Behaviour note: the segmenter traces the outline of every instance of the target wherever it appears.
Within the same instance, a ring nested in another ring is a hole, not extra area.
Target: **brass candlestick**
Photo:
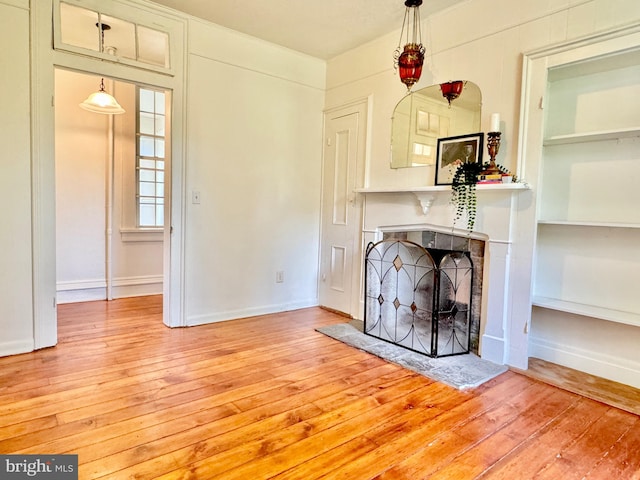
[[[501,132],[488,132],[488,138],[487,145],[488,151],[490,158],[489,167],[482,172],[483,176],[484,175],[502,174],[496,165],[495,158],[499,152]]]

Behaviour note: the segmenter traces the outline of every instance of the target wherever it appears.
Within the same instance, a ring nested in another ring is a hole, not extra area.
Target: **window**
[[[164,189],[165,167],[165,134],[166,128],[165,105],[165,92],[138,87],[137,104],[137,154],[136,159],[137,181],[137,226],[145,228],[152,227],[164,227]]]
[[[114,16],[65,2],[59,2],[59,27],[56,31],[55,44],[56,48],[86,54],[90,51],[98,53],[93,55],[108,60],[163,71],[170,70],[169,47],[169,32],[154,29],[136,22],[124,20]]]

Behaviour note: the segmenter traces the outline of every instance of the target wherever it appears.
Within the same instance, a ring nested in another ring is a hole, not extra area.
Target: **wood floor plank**
[[[269,453],[270,455],[257,458],[238,467],[224,472],[210,478],[215,478],[227,480],[236,480],[259,477],[268,478],[317,456],[329,451],[358,436],[362,435],[378,422],[392,421],[396,414],[403,411],[407,403],[406,390],[401,390],[399,398],[368,408],[355,408],[349,407],[323,414],[319,419],[312,419],[308,421],[312,426],[313,434],[286,447]],[[417,390],[412,390],[410,396],[419,398],[410,401],[414,402],[428,397],[429,386],[427,385]]]
[[[246,411],[232,419],[235,427],[239,428],[245,425],[251,425],[251,421],[243,421],[242,417],[253,419],[265,417],[281,411],[287,411],[300,405],[305,405],[318,398],[351,385],[359,387],[358,382],[366,382],[365,385],[377,385],[377,378],[385,378],[389,381],[391,377],[386,371],[393,368],[398,381],[411,373],[386,363],[380,367],[366,372],[367,376],[362,373],[350,377],[351,382],[331,382],[324,385],[318,384],[315,388],[308,390],[302,389],[295,394],[281,399],[275,398],[273,403],[257,402],[254,410]],[[205,475],[216,470],[210,465],[226,465],[224,458],[229,455],[227,449],[233,446],[226,434],[221,440],[224,442],[222,448],[212,440],[203,439],[193,450],[197,454],[191,455],[188,447],[181,452],[173,452],[189,456],[189,458],[200,458],[204,461],[186,466],[179,470],[168,474],[167,478],[198,478],[198,475]],[[159,465],[166,459],[159,457],[132,468],[138,475],[151,474],[168,467]],[[362,396],[352,395],[348,397],[350,403],[362,398]],[[216,430],[220,432],[223,426],[216,426]],[[261,428],[260,435],[265,432]],[[241,464],[247,461],[242,459]],[[236,458],[242,458],[235,455]]]
[[[640,417],[582,397],[510,370],[474,389],[459,391],[317,333],[316,328],[346,321],[345,317],[317,307],[188,328],[170,329],[162,324],[162,297],[152,296],[111,301],[58,306],[59,343],[56,347],[0,359],[0,453],[78,453],[81,479],[218,479],[347,480],[444,478],[459,480],[474,479],[640,479]]]
[[[476,441],[469,445],[461,448],[461,453],[452,458],[451,461],[428,477],[434,479],[467,478],[475,478],[514,449],[527,438],[537,432],[547,424],[571,406],[576,399],[566,392],[556,391],[545,397],[537,404],[519,407],[521,412],[504,423],[496,425],[486,425]]]
[[[214,437],[201,442],[198,446],[198,453],[202,460],[187,465],[165,476],[168,478],[213,478],[217,476],[224,478],[231,478],[233,469],[240,475],[244,475],[241,470],[249,465],[258,469],[258,473],[254,472],[246,478],[268,478],[272,475],[266,470],[264,465],[255,465],[262,460],[271,458],[279,452],[306,439],[315,431],[322,428],[322,422],[330,423],[332,419],[326,416],[322,418],[316,416],[314,421],[308,419],[302,422],[296,422],[287,427],[269,431],[263,428],[256,432],[253,426],[235,431],[229,437],[231,441],[220,445],[220,439]],[[352,402],[350,408],[344,407],[352,413],[361,408],[375,408],[376,404],[370,397]],[[151,476],[158,466],[155,461],[148,472]],[[137,465],[131,469],[140,475],[140,469]]]
[[[128,440],[123,437],[114,438],[113,441],[108,443],[103,440],[100,447],[101,456],[113,451],[114,456],[126,446],[130,446],[131,449],[135,450],[135,458],[140,462],[143,458],[137,444],[130,445]],[[142,431],[136,430],[136,434],[132,437],[136,442],[140,439],[146,439],[145,456],[150,450],[149,446],[158,442],[152,442],[155,436],[148,436]],[[176,438],[185,441],[183,436],[177,435],[185,424],[181,415],[179,420],[172,423],[178,425],[172,431],[174,437],[168,445],[171,449]],[[338,369],[333,369],[325,375],[331,379],[336,375],[344,375],[348,373],[342,372]],[[297,399],[293,399],[289,397],[282,409],[291,410]],[[200,433],[196,428],[192,428],[187,435],[201,435],[206,439],[206,431]],[[139,423],[140,419],[135,419],[137,425],[126,425],[126,430],[130,431],[141,427]],[[155,431],[154,427],[159,422],[153,422],[153,416],[151,420],[148,430],[152,430],[155,435]],[[236,427],[242,424],[236,418],[232,419]],[[220,431],[220,425],[207,426],[215,429],[216,431]],[[88,459],[91,458],[89,453],[84,453],[84,457]],[[227,437],[224,444],[229,447],[230,443]],[[299,401],[302,406],[309,403],[305,401]],[[163,411],[163,418],[167,419],[168,414]],[[107,436],[102,432],[100,437],[107,438]],[[209,397],[206,401],[210,402],[213,397]],[[269,413],[273,416],[273,409]],[[362,365],[357,368],[362,370]],[[75,443],[80,443],[76,438]]]
[[[583,397],[578,397],[578,399],[570,408],[563,412],[541,430],[531,435],[528,439],[484,471],[478,478],[489,478],[493,480],[511,480],[524,470],[532,475],[539,471],[547,465],[550,459],[554,459],[559,453],[583,434],[586,429],[602,415],[602,409],[597,407],[595,403]]]
[[[242,428],[229,429],[223,439],[215,434],[217,430],[213,422],[194,425],[189,429],[183,429],[170,436],[166,435],[164,431],[158,433],[158,439],[152,441],[150,437],[144,444],[134,446],[126,450],[94,460],[83,465],[79,471],[83,478],[91,479],[98,478],[129,478],[131,470],[138,476],[145,477],[145,464],[151,460],[153,468],[148,474],[157,476],[158,468],[157,462],[153,460],[171,458],[176,455],[176,439],[181,445],[188,445],[179,452],[179,457],[183,459],[193,458],[194,454],[205,450],[209,454],[215,451],[221,451],[226,452],[240,443],[242,452],[248,451],[243,444],[270,432],[276,432],[280,435],[293,425],[298,425],[306,419],[318,413],[318,408],[310,404],[300,408],[294,409],[256,421]],[[305,425],[302,430],[307,430]]]
[[[638,458],[638,452],[640,452],[640,417],[635,422],[624,435],[620,437],[601,460],[598,464],[585,475],[585,479],[598,479],[602,478],[621,479],[628,479],[635,480],[640,479],[640,468]]]
[[[618,441],[626,435],[636,422],[637,419],[618,409],[610,408],[587,429],[575,442],[559,452],[551,463],[538,472],[532,478],[539,479],[581,479],[595,467],[609,452]]]
[[[197,382],[198,377],[207,377],[207,383],[214,380],[210,377],[217,374],[232,377],[238,376],[242,373],[232,371],[240,368],[244,370],[250,365],[254,365],[254,371],[263,371],[270,370],[273,363],[273,356],[278,357],[279,353],[276,349],[272,354],[268,351],[261,353],[257,351],[252,361],[219,359],[191,364],[186,370],[181,368],[162,368],[154,370],[143,370],[136,374],[127,368],[124,376],[111,374],[95,378],[100,378],[101,393],[86,397],[87,392],[93,392],[94,387],[82,381],[70,382],[63,385],[49,386],[47,392],[53,392],[34,397],[30,395],[23,401],[16,399],[0,418],[0,423],[8,424],[24,417],[24,410],[37,408],[42,404],[46,404],[49,410],[65,409],[77,411],[81,408],[91,412],[95,411],[95,403],[105,404],[103,400],[105,396],[117,399],[129,396],[134,389],[138,396],[145,391],[157,391],[160,387],[166,389],[172,384],[180,383],[184,385],[191,381]],[[363,354],[356,351],[349,352],[343,349],[336,354],[345,357],[345,362],[355,363],[358,358],[363,358]],[[73,402],[81,397],[81,407]],[[55,402],[64,404],[64,407],[55,406]],[[44,407],[39,409],[43,414],[47,411]],[[261,361],[261,365],[251,363]],[[274,375],[267,373],[265,377]],[[294,350],[288,349],[289,354]]]
[[[371,452],[376,448],[376,444],[365,437],[357,437],[330,450],[323,455],[314,457],[307,461],[272,477],[275,480],[289,480],[312,479],[316,478],[320,472],[330,471],[343,465],[348,464]]]
[[[265,427],[260,427],[259,433],[254,431],[256,424],[235,430],[233,434],[226,435],[224,447],[214,442],[216,452],[221,450],[224,452],[208,459],[202,467],[205,471],[197,470],[198,475],[212,475],[211,460],[218,467],[219,473],[228,469],[233,465],[234,459],[240,458],[244,464],[247,456],[254,455],[253,459],[268,453],[278,445],[280,449],[287,444],[288,439],[294,438],[299,441],[302,436],[308,436],[311,430],[321,430],[332,424],[331,419],[336,418],[344,420],[347,414],[354,415],[359,414],[361,408],[343,406],[343,408],[326,413],[321,417],[308,420],[305,425],[300,425],[277,432],[269,438],[263,438]],[[229,439],[239,432],[243,432],[249,430],[249,434],[243,434],[239,442],[234,442]],[[360,399],[371,406],[371,402],[378,406],[378,401],[372,398]],[[282,439],[277,436],[290,431],[294,431],[293,435],[287,435],[286,439]],[[204,450],[210,453],[214,449],[210,446],[206,448],[202,447],[198,449],[199,453]],[[293,418],[300,419],[300,415],[290,416],[286,420]],[[235,450],[227,451],[237,443]],[[247,441],[256,438],[256,433],[259,440]],[[317,414],[324,413],[319,409]]]
[[[454,432],[501,405],[504,399],[519,393],[524,395],[536,386],[517,377],[513,377],[499,384],[499,388],[486,390],[481,395],[463,398],[459,395],[452,400],[448,398],[430,403],[429,408],[414,412],[410,421],[401,428],[385,425],[379,426],[367,433],[367,437],[379,444],[379,448],[351,463],[333,471],[326,478],[346,479],[361,473],[372,478],[388,479],[403,478],[421,478],[422,472],[434,472],[438,466],[445,465],[456,455],[463,450],[462,445],[468,446],[470,442]],[[542,389],[537,395],[543,395],[547,393]]]
[[[441,423],[442,427],[432,429],[431,434],[425,438],[426,443],[412,454],[397,462],[388,470],[376,478],[420,478],[433,474],[440,469],[450,465],[457,457],[466,452],[486,438],[489,438],[506,425],[513,421],[520,412],[518,405],[513,403],[511,398],[508,402],[495,404],[482,412],[476,410],[476,415],[461,419],[453,425],[435,419],[434,424]],[[521,404],[528,402],[532,397],[543,401],[549,393],[543,389],[537,389],[534,385],[516,394],[513,398]]]

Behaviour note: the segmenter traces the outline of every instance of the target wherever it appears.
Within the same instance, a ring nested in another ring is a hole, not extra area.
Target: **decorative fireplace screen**
[[[367,334],[433,357],[440,357],[468,353],[470,341],[470,318],[473,265],[467,252],[427,249],[413,242],[400,240],[384,240],[368,246],[365,261],[365,307],[364,330]]]

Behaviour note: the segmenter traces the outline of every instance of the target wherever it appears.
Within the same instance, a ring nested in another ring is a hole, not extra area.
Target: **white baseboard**
[[[585,350],[566,345],[537,338],[530,337],[529,350],[530,356],[544,360],[617,382],[635,387],[640,389],[640,363],[631,359],[602,354],[598,352]]]
[[[140,276],[114,279],[113,284],[113,298],[122,298],[140,296],[163,294],[163,275],[151,275],[149,276]]]
[[[57,303],[59,304],[103,300],[107,299],[106,286],[106,282],[102,280],[91,279],[89,280],[57,283]],[[112,292],[114,298],[121,298],[162,294],[163,292],[163,275],[150,275],[148,276],[122,277],[113,279]]]
[[[280,304],[270,305],[237,310],[233,310],[200,315],[187,316],[187,326],[194,326],[249,317],[269,314],[318,306],[318,298],[307,300],[297,301]]]
[[[0,342],[0,357],[25,353],[32,352],[35,348],[33,339],[25,339],[25,340],[5,342]]]
[[[56,294],[56,303],[59,304],[73,303],[106,300],[106,288],[102,288],[95,288],[71,290],[59,290]]]
[[[106,288],[106,281],[103,279],[84,279],[86,280],[66,281],[60,281],[56,283],[56,289],[58,292],[65,291],[90,290],[95,289]]]

